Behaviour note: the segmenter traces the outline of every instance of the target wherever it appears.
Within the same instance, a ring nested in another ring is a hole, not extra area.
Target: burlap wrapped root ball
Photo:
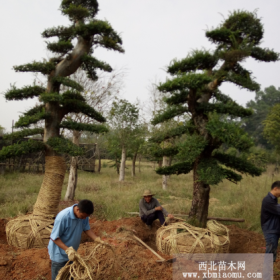
[[[177,254],[189,254],[190,259],[193,254],[206,254],[229,253],[229,238],[228,229],[224,225],[220,224],[215,221],[209,221],[207,224],[207,228],[201,228],[195,227],[185,222],[180,222],[169,225],[158,229],[156,235],[156,241],[157,249],[163,253],[168,255]]]
[[[6,232],[8,244],[21,248],[38,248],[47,247],[54,222],[54,219],[58,212],[58,207],[61,196],[61,192],[65,174],[66,166],[64,158],[59,156],[45,156],[45,174],[41,188],[36,202],[34,206],[33,214],[18,217],[8,222],[6,228]]]

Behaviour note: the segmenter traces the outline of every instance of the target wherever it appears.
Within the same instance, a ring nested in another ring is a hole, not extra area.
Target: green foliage
[[[262,172],[262,169],[259,168],[254,165],[247,160],[243,158],[238,158],[238,157],[227,154],[217,152],[214,154],[214,158],[218,160],[221,163],[230,168],[232,168],[242,173],[248,174],[252,176],[260,176]]]
[[[198,178],[199,181],[205,183],[203,184],[216,185],[222,181],[226,177],[224,173],[223,174],[223,169],[214,158],[204,158],[199,161],[199,162],[197,170]]]
[[[12,133],[8,134],[5,134],[3,137],[4,140],[14,140],[21,139],[27,136],[35,135],[40,134],[44,134],[44,129],[42,128],[35,128],[33,129],[26,129]]]
[[[50,116],[49,113],[45,112],[44,108],[43,110],[32,115],[31,116],[30,112],[26,112],[28,113],[20,116],[18,121],[15,123],[15,127],[17,128],[28,127],[32,124],[35,124],[41,120],[45,120],[46,119]],[[37,111],[37,108],[36,109]]]
[[[104,62],[100,61],[93,57],[89,55],[84,55],[82,58],[82,63],[83,61],[82,68],[82,69],[86,71],[88,78],[92,79],[93,80],[97,80],[97,78],[96,69],[100,69],[104,71],[111,72],[112,70],[111,66],[108,64]]]
[[[61,6],[61,10],[65,10],[69,9],[72,5],[77,5],[77,4],[82,6],[82,7],[86,8],[88,12],[90,17],[94,17],[97,14],[98,10],[98,5],[99,7],[97,0],[62,0]]]
[[[55,71],[55,64],[52,62],[32,62],[34,63],[29,63],[24,65],[16,66],[14,66],[14,70],[17,72],[39,72],[46,75],[51,73],[54,69]]]
[[[208,143],[207,142],[203,137],[197,134],[194,134],[190,135],[186,135],[186,139],[178,144],[178,150],[179,152],[176,158],[182,161],[188,161],[192,164],[201,153],[204,150]]]
[[[157,158],[161,158],[161,157],[165,156],[169,157],[175,155],[179,152],[178,149],[178,147],[174,146],[170,147],[164,148],[159,148],[159,147],[155,150],[153,151],[152,155]]]
[[[61,137],[52,137],[45,143],[48,145],[56,152],[59,154],[67,154],[71,156],[80,156],[84,154],[84,149],[74,144],[69,140]]]
[[[234,33],[227,29],[223,27],[219,28],[217,28],[213,30],[209,31],[206,32],[206,36],[211,42],[216,44],[219,43],[232,43],[232,39],[231,38],[237,33]]]
[[[212,69],[216,65],[218,61],[217,57],[212,54],[208,51],[202,50],[195,50],[186,58],[181,60],[181,61],[174,60],[170,66],[168,68],[167,72],[171,74],[176,74],[182,72],[188,72],[197,70]]]
[[[224,78],[225,81],[228,81],[233,83],[242,88],[245,88],[250,91],[259,91],[260,89],[260,85],[253,80],[248,76],[244,76],[233,73],[235,72],[229,71],[227,75]]]
[[[73,44],[69,41],[59,40],[58,42],[54,42],[52,43],[48,42],[47,44],[47,48],[51,51],[56,53],[60,53],[65,54],[73,49]]]
[[[176,136],[180,136],[183,134],[188,133],[193,130],[193,125],[188,122],[189,123],[183,124],[185,125],[180,124],[176,127],[171,129],[170,130],[159,133],[149,138],[149,141],[152,142],[159,143],[171,138],[178,137]]]
[[[84,102],[77,99],[64,99],[64,97],[61,101],[61,103],[66,110],[70,113],[81,113],[88,116],[93,119],[99,122],[106,122],[106,119],[98,112],[93,108]]]
[[[32,116],[36,114],[38,114],[44,111],[45,110],[45,106],[43,105],[35,105],[34,107],[27,111],[22,114],[25,116]]]
[[[261,48],[256,46],[257,47],[253,47],[251,53],[251,57],[252,57],[257,60],[267,62],[274,62],[279,60],[279,54],[273,51],[274,50],[265,49]]]
[[[168,175],[177,174],[175,175],[184,174],[188,174],[193,168],[193,164],[187,161],[186,162],[182,162],[174,164],[171,166],[165,167],[161,167],[157,169],[156,168],[156,173],[160,175]]]
[[[165,121],[172,119],[177,116],[179,116],[187,112],[188,112],[188,108],[185,107],[180,105],[176,106],[173,106],[175,105],[167,107],[167,108],[164,112],[159,114],[155,116],[151,122],[154,125],[158,124]]]
[[[108,128],[106,126],[102,125],[90,124],[80,123],[72,121],[63,121],[60,125],[61,128],[65,128],[70,130],[83,131],[88,131],[94,133],[103,133],[108,132]]]
[[[267,116],[267,117],[263,122],[264,126],[264,130],[263,131],[264,135],[268,140],[271,144],[273,144],[278,151],[280,151],[280,104],[276,104],[271,110]]]
[[[264,128],[263,122],[266,118],[269,112],[273,106],[280,103],[280,87],[278,90],[273,86],[271,86],[266,88],[262,91],[257,92],[254,100],[249,101],[246,105],[246,107],[251,109],[255,112],[252,116],[244,119],[244,128],[247,133],[254,138],[256,144],[264,147],[268,149],[272,149],[273,145],[267,141],[263,134],[263,126]]]
[[[3,147],[0,151],[0,160],[4,160],[8,158],[15,157],[27,154],[36,152],[41,151],[45,149],[45,144],[39,141],[35,141],[30,139],[31,140],[20,142],[22,143],[17,143],[12,145]]]
[[[37,97],[38,96],[42,93],[46,91],[46,89],[42,87],[34,85],[35,86],[26,86],[20,89],[17,88],[13,85],[5,94],[5,98],[8,100],[20,100]]]
[[[247,117],[252,115],[253,113],[254,112],[250,109],[246,109],[243,107],[237,104],[236,102],[232,101],[233,102],[223,103],[218,103],[214,104],[210,103],[201,103],[198,108],[198,111],[201,111],[205,113],[212,112],[216,112],[220,114],[228,114],[232,116],[239,117]]]
[[[62,39],[66,39],[67,40],[73,37],[75,33],[75,27],[73,26],[70,27],[58,26],[59,27],[55,27],[47,29],[42,33],[42,37],[47,38],[54,37],[58,37]]]
[[[189,96],[189,91],[182,91],[179,93],[173,93],[171,97],[164,97],[163,100],[165,102],[169,105],[177,105],[183,103],[185,103],[187,100],[188,94]]]
[[[242,176],[238,174],[231,170],[223,168],[222,171],[225,177],[225,179],[226,179],[234,183],[236,183],[242,180]]]
[[[210,77],[205,74],[189,73],[187,74],[182,74],[171,80],[167,80],[165,83],[161,84],[158,88],[161,92],[171,92],[180,90],[188,88],[191,89],[198,89],[202,88],[206,84],[212,81],[211,77]]]
[[[70,87],[78,91],[82,91],[84,90],[83,86],[82,86],[77,82],[66,77],[56,76],[58,77],[54,77],[53,80],[57,83],[61,84],[67,87]]]
[[[62,9],[62,13],[65,15],[68,15],[70,20],[75,21],[77,21],[88,18],[90,15],[90,13],[88,9],[80,5],[76,5],[71,3],[72,4],[69,4],[68,8]]]
[[[253,147],[253,142],[252,140],[245,131],[238,126],[238,124],[226,120],[221,120],[221,119],[218,114],[211,114],[209,121],[206,126],[207,131],[208,130],[212,137],[219,139],[222,143],[225,143],[229,145],[243,151],[248,150],[252,145]]]

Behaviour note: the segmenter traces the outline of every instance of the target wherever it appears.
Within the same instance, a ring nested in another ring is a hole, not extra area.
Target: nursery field
[[[78,184],[76,192],[76,200],[87,198],[92,200],[96,206],[94,216],[101,219],[105,219],[110,221],[129,216],[126,212],[134,212],[138,211],[138,204],[144,189],[150,189],[156,193],[156,198],[160,200],[161,204],[171,213],[188,213],[191,207],[192,191],[192,173],[178,176],[174,175],[169,178],[167,191],[163,191],[161,187],[161,176],[156,174],[153,167],[153,163],[147,162],[141,163],[141,174],[137,166],[136,178],[131,176],[130,162],[128,160],[125,181],[120,183],[115,169],[109,167],[110,165],[107,160],[103,160],[100,174],[96,173],[78,172]],[[238,223],[236,226],[261,233],[260,222],[260,215],[261,201],[270,189],[271,183],[277,180],[279,174],[274,174],[273,170],[274,166],[269,166],[266,172],[259,177],[253,178],[245,175],[243,180],[236,185],[226,180],[218,185],[211,187],[210,198],[209,216],[219,217],[244,218],[246,223]],[[8,218],[27,213],[32,211],[32,207],[35,202],[43,178],[43,174],[13,173],[0,176],[0,218]],[[63,201],[68,181],[68,174],[66,174],[61,198]]]
[[[153,248],[156,249],[155,242],[155,234],[160,225],[157,220],[153,226],[152,230],[148,231],[138,216],[129,216],[126,212],[138,212],[138,203],[144,189],[149,188],[153,190],[162,204],[171,213],[186,213],[190,210],[192,191],[192,174],[179,176],[172,176],[169,181],[169,188],[166,192],[161,189],[161,178],[154,172],[152,163],[142,163],[141,168],[141,173],[137,173],[135,179],[130,176],[130,166],[128,162],[125,182],[119,183],[116,171],[108,166],[108,162],[104,160],[101,174],[79,172],[78,186],[76,196],[77,200],[85,198],[93,200],[95,207],[95,211],[91,218],[90,223],[96,234],[100,235],[103,240],[114,246],[116,255],[114,259],[107,253],[103,253],[96,256],[99,260],[100,272],[98,279],[113,279],[118,280],[127,279],[172,279],[172,264],[166,263],[157,263],[154,255],[130,236],[128,232],[132,232]],[[0,214],[0,279],[51,280],[49,255],[46,248],[23,250],[8,245],[6,240],[5,225],[10,218],[31,212],[43,177],[42,174],[12,173],[0,177],[0,197],[1,201]],[[244,218],[246,223],[226,223],[229,229],[230,239],[230,253],[265,253],[265,242],[261,233],[259,220],[261,201],[269,190],[272,181],[277,179],[272,171],[274,167],[270,166],[268,171],[258,178],[245,177],[241,184],[236,185],[226,182],[212,188],[211,193],[209,216],[239,218]],[[83,256],[84,248],[91,246],[89,240],[83,235],[81,248],[78,252]],[[279,275],[280,263],[277,259],[274,269],[274,279],[280,279]],[[73,205],[74,201],[67,202],[61,201],[60,209]],[[63,200],[68,179],[66,175],[61,199]],[[110,263],[115,260],[115,270],[109,269]],[[165,259],[170,257],[160,253]]]

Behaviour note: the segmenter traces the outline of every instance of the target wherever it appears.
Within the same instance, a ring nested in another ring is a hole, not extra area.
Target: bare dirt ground
[[[94,229],[95,233],[101,236],[103,240],[109,243],[114,247],[116,255],[116,263],[115,270],[109,269],[108,261],[112,256],[101,252],[96,256],[99,261],[100,267],[100,274],[98,279],[120,279],[118,280],[139,279],[151,280],[158,279],[172,279],[172,264],[168,263],[156,263],[157,258],[147,249],[131,237],[131,233],[135,234],[145,242],[155,249],[155,233],[160,223],[154,223],[152,230],[148,230],[138,216],[114,221],[104,221],[93,219],[90,220],[91,227]],[[8,221],[0,218],[0,280],[19,279],[36,280],[51,279],[50,268],[50,262],[47,249],[36,249],[22,250],[8,245],[6,240],[5,225]],[[238,228],[234,225],[230,225],[230,253],[264,253],[265,249],[265,243],[263,235]],[[91,245],[85,236],[83,236],[80,253],[83,255],[86,247]],[[280,258],[275,265],[275,271],[280,270]],[[273,279],[280,279],[279,275],[275,274]],[[172,256],[167,256],[160,253],[164,258],[169,258]]]

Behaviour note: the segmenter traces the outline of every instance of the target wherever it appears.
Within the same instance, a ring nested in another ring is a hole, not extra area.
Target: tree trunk
[[[119,181],[124,181],[125,177],[125,170],[126,154],[126,148],[124,147],[122,147],[122,151],[121,164],[120,168]]]
[[[205,228],[206,226],[208,214],[209,202],[210,186],[207,184],[202,183],[204,182],[199,182],[199,178],[197,172],[198,160],[197,160],[194,167],[193,172],[193,195],[191,211],[190,210],[189,216],[191,220],[194,225],[200,227]]]
[[[116,159],[115,163],[116,161],[116,166],[117,174],[119,175],[120,174],[120,170],[119,161],[117,157]]]
[[[63,201],[74,200],[76,187],[77,187],[77,178],[78,176],[77,171],[78,161],[78,157],[72,157],[71,160],[71,164],[70,168],[68,184],[66,193]],[[73,131],[73,143],[78,146],[79,144],[79,142],[80,132],[76,131]]]
[[[137,156],[137,152],[136,152],[133,157],[132,162],[132,177],[135,177],[136,175],[135,168]]]
[[[139,173],[141,173],[140,165],[141,159],[141,155],[139,155],[139,167],[138,165],[139,169]]]
[[[167,182],[169,178],[169,176],[167,175],[162,175],[162,186],[163,190],[167,190]],[[164,155],[162,162],[162,167],[169,166],[169,158],[165,156]]]
[[[160,160],[158,162],[158,167],[162,167],[163,162],[164,161]]]
[[[98,165],[97,172],[100,173],[101,171],[101,158],[100,151],[98,143],[96,143],[96,152],[98,159]]]

